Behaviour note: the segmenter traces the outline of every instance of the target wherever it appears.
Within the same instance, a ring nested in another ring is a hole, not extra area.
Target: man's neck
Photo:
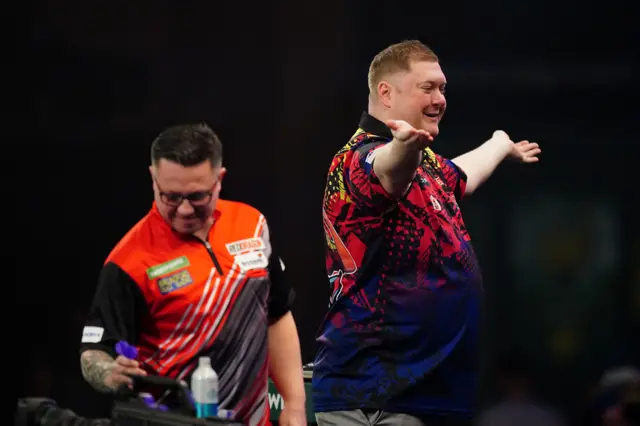
[[[398,119],[390,116],[390,110],[379,104],[374,102],[370,101],[368,107],[368,111],[367,111],[369,115],[386,124],[387,121],[391,119]]]

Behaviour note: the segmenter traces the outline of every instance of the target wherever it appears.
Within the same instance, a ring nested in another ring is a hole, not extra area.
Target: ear
[[[149,167],[149,171],[152,183],[152,187],[153,191],[160,191],[160,190],[157,186],[156,176],[157,172],[157,167],[153,165],[150,165]]]
[[[389,82],[383,80],[379,82],[376,88],[378,98],[379,98],[381,103],[386,107],[390,107],[391,99],[393,88]]]
[[[228,170],[224,167],[221,167],[219,170],[218,177],[218,181],[221,182],[222,182],[223,179],[227,171]]]

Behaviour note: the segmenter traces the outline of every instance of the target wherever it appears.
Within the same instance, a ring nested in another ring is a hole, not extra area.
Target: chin
[[[197,231],[201,228],[201,224],[196,222],[192,222],[194,223],[186,223],[174,224],[173,228],[179,233],[185,234],[189,234],[193,233]]]
[[[433,138],[437,137],[439,133],[439,123],[437,123],[430,121],[423,121],[422,125],[422,129],[430,133]]]

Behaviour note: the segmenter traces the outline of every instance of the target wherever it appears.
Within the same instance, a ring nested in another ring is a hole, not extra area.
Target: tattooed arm
[[[129,385],[133,384],[130,376],[135,375],[146,375],[146,372],[140,368],[138,361],[128,359],[122,356],[118,356],[115,360],[106,352],[99,350],[86,350],[81,355],[81,366],[83,377],[94,389],[104,393],[115,392],[122,384]]]
[[[127,359],[114,353],[118,341],[126,341],[131,345],[136,346],[138,342],[140,319],[148,314],[144,297],[136,282],[122,269],[116,263],[109,261],[102,267],[97,288],[83,329],[80,350],[80,358],[82,374],[85,380],[96,390],[107,393],[117,391],[121,385],[130,385],[132,381],[129,376],[145,374],[144,370],[140,369],[137,361]]]
[[[81,368],[84,379],[95,389],[101,392],[108,392],[116,390],[107,385],[107,378],[111,375],[111,371],[116,361],[107,353],[99,350],[87,350],[81,354]]]

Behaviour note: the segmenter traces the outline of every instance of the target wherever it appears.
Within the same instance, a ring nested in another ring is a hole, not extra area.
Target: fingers
[[[132,376],[143,376],[147,375],[146,371],[140,368],[140,364],[138,361],[129,359],[121,355],[116,358],[114,363],[110,366],[110,372],[105,379],[105,385],[114,390],[117,390],[120,386],[125,385],[131,388],[133,385],[133,381]]]
[[[123,373],[130,376],[146,376],[147,374],[148,373],[144,370],[139,368],[126,368],[122,370]]]
[[[515,145],[525,152],[529,151],[533,149],[539,149],[539,144],[535,142],[530,142],[526,140],[522,140],[524,141],[517,142]]]
[[[407,144],[413,145],[415,144],[427,146],[432,140],[433,142],[433,137],[427,132],[421,129],[417,130],[412,128],[412,129],[402,132],[396,132],[394,136],[397,139]]]
[[[534,142],[530,142],[525,140],[517,143],[518,147],[524,155],[525,159],[530,160],[526,162],[534,162],[538,161],[537,155],[541,154],[541,150],[538,144]]]
[[[400,141],[405,142],[411,142],[415,140],[419,140],[422,142],[428,142],[433,141],[433,137],[426,131],[422,129],[416,129],[409,124],[404,121],[400,120],[387,120],[386,124],[391,130],[395,138]]]
[[[110,375],[108,376],[106,384],[112,389],[117,390],[120,386],[125,385],[132,389],[133,383],[133,376],[140,375],[146,375],[146,371],[138,369],[139,371],[128,368],[128,369],[119,365],[116,365]]]
[[[112,371],[105,379],[104,385],[116,392],[123,386],[127,386],[131,389],[133,386],[133,382],[132,378],[120,373],[116,373]]]
[[[417,135],[420,137],[427,139],[429,141],[433,141],[433,136],[428,132],[422,129],[421,129],[417,131]]]
[[[532,142],[527,141],[529,140],[524,140],[514,144],[516,148],[519,153],[520,160],[525,163],[534,163],[539,161],[538,155],[542,152],[540,148],[538,143]]]
[[[138,368],[127,368],[119,366],[117,366],[112,373],[112,374],[117,375],[124,375],[128,377],[133,376],[145,376],[147,375],[146,371]]]
[[[110,378],[114,388],[116,389],[120,387],[121,385],[125,385],[132,386],[133,382],[132,378],[124,374],[112,373],[111,377]]]
[[[130,375],[147,375],[146,371],[140,368],[140,363],[135,360],[129,359],[121,355],[116,358],[116,365],[114,373]]]
[[[433,137],[430,134],[430,133],[422,129],[417,130],[413,129],[409,136],[406,140],[409,141],[416,140],[416,141],[425,143],[428,142],[433,141]]]
[[[139,362],[136,360],[131,359],[127,358],[122,355],[119,355],[115,360],[118,365],[125,367],[131,367],[136,368],[139,366]]]
[[[401,141],[405,141],[409,139],[415,135],[416,130],[410,125],[404,121],[400,120],[388,120],[386,123],[391,130],[395,138]]]
[[[396,120],[388,120],[384,123],[392,130],[396,130],[398,129],[400,125],[400,121]]]

